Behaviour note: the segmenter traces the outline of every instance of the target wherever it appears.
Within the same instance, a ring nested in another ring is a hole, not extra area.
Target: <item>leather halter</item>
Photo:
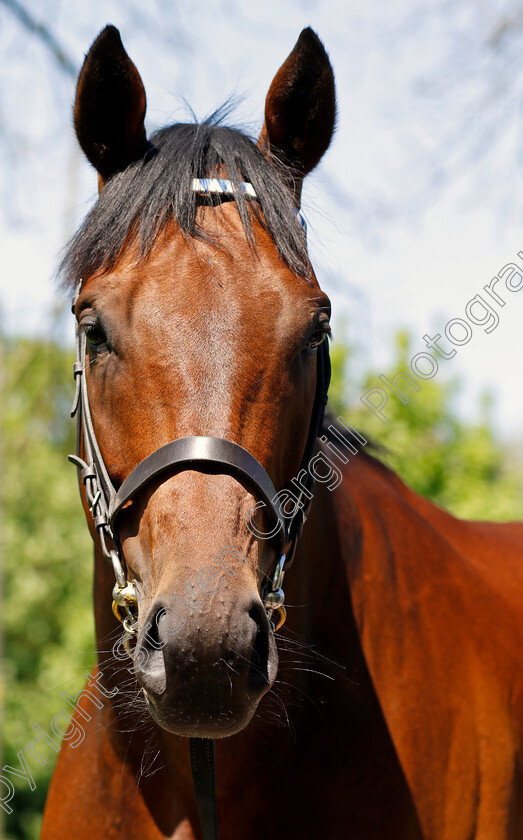
[[[77,453],[68,457],[80,471],[79,477],[86,487],[86,495],[104,555],[113,565],[116,581],[113,593],[115,614],[124,624],[127,634],[131,635],[137,631],[131,622],[135,597],[125,571],[125,561],[119,539],[119,517],[123,508],[134,499],[137,493],[161,475],[192,469],[215,472],[218,464],[219,471],[242,479],[262,502],[274,523],[278,557],[274,572],[279,576],[264,602],[270,618],[274,610],[283,610],[283,591],[277,598],[283,574],[292,564],[297,543],[310,507],[314,479],[308,468],[314,453],[317,437],[321,434],[330,378],[330,361],[327,339],[317,349],[317,373],[316,390],[308,436],[298,475],[303,475],[299,491],[293,490],[292,494],[296,501],[292,514],[284,514],[272,480],[257,459],[240,445],[226,439],[209,436],[192,436],[171,441],[153,452],[138,464],[117,491],[110,477],[98,444],[92,421],[85,373],[86,335],[77,328],[76,339],[76,360],[73,366],[76,388],[71,415],[77,415]],[[80,282],[73,299],[72,310],[82,286]],[[80,456],[82,442],[85,458]],[[108,546],[110,540],[115,548]]]
[[[324,339],[317,350],[316,388],[308,435],[298,474],[301,478],[298,492],[294,487],[291,496],[297,501],[291,514],[286,514],[278,502],[278,494],[268,473],[252,454],[233,441],[211,436],[192,436],[171,441],[150,454],[137,465],[117,490],[113,483],[98,445],[91,415],[85,372],[86,335],[76,326],[76,360],[73,367],[76,387],[71,416],[77,416],[76,454],[68,458],[79,469],[79,478],[85,486],[86,496],[105,558],[112,563],[116,581],[113,591],[113,612],[124,625],[126,641],[137,633],[135,615],[137,604],[134,586],[128,581],[125,560],[119,538],[119,517],[124,506],[133,502],[136,494],[158,477],[190,469],[231,475],[246,484],[263,503],[275,526],[274,537],[277,541],[277,559],[273,570],[263,585],[261,594],[269,619],[276,613],[279,621],[271,623],[274,633],[285,620],[284,595],[281,585],[284,574],[293,561],[297,543],[310,508],[314,478],[308,468],[314,453],[317,438],[322,432],[324,415],[330,378],[330,362],[328,340]],[[204,840],[218,840],[215,793],[214,745],[211,739],[190,738],[192,776]],[[226,193],[235,192],[228,181],[213,179],[203,182],[194,180],[192,189]],[[80,279],[72,301],[73,315],[82,284]],[[256,197],[251,184],[242,184],[241,189],[249,195]],[[304,224],[302,214],[298,212],[300,223]]]

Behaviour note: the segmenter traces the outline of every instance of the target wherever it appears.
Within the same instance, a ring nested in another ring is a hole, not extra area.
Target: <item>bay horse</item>
[[[222,840],[266,837],[365,840],[504,840],[523,837],[523,525],[461,522],[410,490],[339,423],[324,421],[330,305],[310,266],[299,211],[302,182],[329,146],[335,123],[334,79],[329,59],[316,34],[306,28],[270,85],[259,143],[213,119],[199,125],[173,125],[147,139],[144,124],[146,101],[143,83],[115,28],[108,25],[92,45],[78,79],[74,117],[79,144],[98,173],[99,199],[70,245],[63,266],[78,323],[75,410],[79,413],[77,465],[84,508],[95,544],[94,600],[98,662],[79,700],[54,773],[43,821],[42,840],[117,838],[192,840],[216,835],[207,795],[212,780],[210,743],[216,741],[216,801]],[[285,627],[282,581],[295,548],[295,562],[284,579],[288,618]],[[314,486],[303,464],[305,455],[316,461]],[[123,657],[117,648],[123,618],[125,629]],[[341,484],[327,469],[337,459]]]

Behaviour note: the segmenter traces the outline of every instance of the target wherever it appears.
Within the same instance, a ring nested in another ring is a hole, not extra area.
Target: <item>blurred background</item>
[[[334,314],[334,376],[331,401],[355,426],[389,448],[384,456],[412,487],[460,516],[504,520],[521,518],[523,494],[523,394],[520,386],[523,295],[511,294],[492,334],[476,326],[472,337],[406,405],[390,398],[390,422],[385,426],[359,402],[365,389],[409,366],[412,355],[425,349],[423,334],[441,331],[450,318],[463,317],[466,303],[523,249],[523,3],[515,0],[434,0],[430,4],[393,0],[363,4],[350,0],[267,0],[259,5],[242,0],[215,0],[211,3],[165,0],[75,3],[64,0],[0,0],[0,58],[3,82],[0,92],[0,235],[2,262],[0,277],[1,498],[0,587],[0,718],[2,737],[0,765],[18,766],[17,753],[31,740],[33,723],[46,728],[63,705],[61,691],[77,694],[93,658],[91,548],[77,494],[75,471],[65,459],[74,448],[73,423],[67,418],[72,397],[73,324],[68,305],[52,282],[62,247],[96,197],[96,178],[76,148],[71,123],[75,78],[87,48],[106,23],[116,24],[148,90],[148,131],[170,122],[202,119],[233,93],[238,104],[230,121],[257,138],[263,119],[263,104],[270,82],[304,26],[311,25],[324,41],[336,74],[339,116],[336,137],[322,164],[306,181],[303,200],[311,253],[321,284],[332,298]],[[36,789],[18,779],[10,815],[0,809],[0,837],[36,838],[55,755],[42,749],[46,765],[31,764]]]

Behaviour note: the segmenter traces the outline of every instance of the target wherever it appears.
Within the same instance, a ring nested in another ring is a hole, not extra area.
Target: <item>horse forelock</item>
[[[256,248],[252,226],[253,214],[269,233],[282,260],[299,276],[310,278],[311,272],[304,234],[296,220],[291,188],[293,180],[293,171],[278,159],[265,157],[253,140],[239,130],[221,125],[211,119],[201,124],[175,124],[159,130],[150,139],[146,153],[143,157],[109,179],[95,204],[66,249],[59,270],[60,279],[66,288],[74,287],[79,279],[111,270],[125,251],[134,249],[139,260],[148,256],[162,233],[174,223],[184,235],[209,240],[213,237],[199,225],[197,211],[202,199],[192,188],[192,178],[228,177],[233,183],[248,182],[253,184],[257,198],[253,201],[238,191],[235,201],[245,234],[252,248]],[[220,203],[220,196],[209,196],[205,202]]]

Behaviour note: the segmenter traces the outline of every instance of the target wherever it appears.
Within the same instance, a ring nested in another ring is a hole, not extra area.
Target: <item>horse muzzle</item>
[[[256,592],[251,595],[219,592],[205,603],[158,598],[153,605],[139,634],[133,653],[135,675],[144,691],[151,716],[163,728],[180,736],[214,738],[232,735],[244,728],[250,721],[261,699],[274,683],[278,664],[276,645],[263,603]]]

